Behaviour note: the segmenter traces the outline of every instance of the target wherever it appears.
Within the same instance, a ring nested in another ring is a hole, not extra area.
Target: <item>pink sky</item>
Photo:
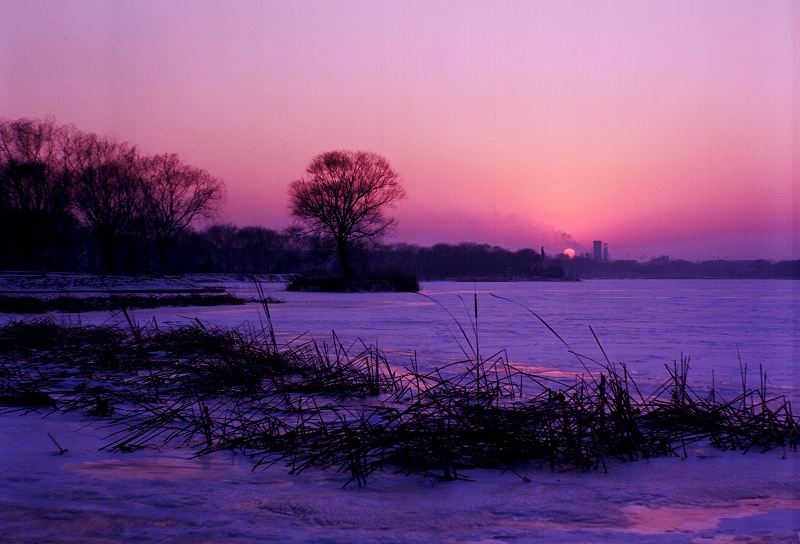
[[[403,178],[408,197],[393,210],[400,223],[393,240],[424,244],[472,241],[512,248],[544,246],[549,253],[590,246],[594,239],[608,242],[612,258],[648,258],[664,254],[677,258],[800,258],[800,7],[794,2],[528,2],[297,2],[29,1],[0,0],[0,117],[55,117],[57,121],[138,144],[144,152],[177,152],[185,161],[205,168],[226,182],[229,195],[222,220],[281,229],[289,223],[287,188],[318,152],[335,149],[371,150],[386,157]]]

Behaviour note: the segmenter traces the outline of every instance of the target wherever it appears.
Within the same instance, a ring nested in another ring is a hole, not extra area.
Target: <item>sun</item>
[[[563,254],[570,259],[574,257],[576,253],[574,249],[570,248],[568,248],[563,251]]]

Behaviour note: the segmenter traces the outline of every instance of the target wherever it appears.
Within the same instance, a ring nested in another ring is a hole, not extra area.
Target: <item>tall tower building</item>
[[[601,260],[602,258],[602,241],[598,240],[593,242],[593,258],[596,260]]]
[[[603,260],[608,262],[609,258],[608,243],[604,243],[603,246]]]

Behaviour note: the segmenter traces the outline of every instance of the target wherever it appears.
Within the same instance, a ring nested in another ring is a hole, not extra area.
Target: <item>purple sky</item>
[[[544,246],[549,253],[588,248],[596,238],[608,242],[612,258],[647,258],[665,254],[678,258],[800,258],[800,4],[789,2],[388,2],[28,1],[0,0],[0,115],[12,118],[54,116],[58,121],[137,144],[145,153],[172,152],[225,180],[229,195],[222,220],[281,229],[289,223],[287,188],[317,153],[334,149],[370,150],[385,156],[402,176],[409,197],[393,210],[401,225],[392,240],[419,243],[474,241],[514,248]]]

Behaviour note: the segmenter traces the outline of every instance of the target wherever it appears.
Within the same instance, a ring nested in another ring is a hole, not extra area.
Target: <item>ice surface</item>
[[[487,470],[469,471],[472,480],[436,484],[419,477],[381,474],[364,487],[341,488],[346,476],[314,470],[290,477],[282,465],[251,473],[249,459],[224,453],[191,460],[189,450],[146,450],[124,455],[98,452],[103,433],[71,416],[47,417],[31,415],[2,417],[4,440],[0,446],[0,539],[4,542],[146,540],[150,541],[413,542],[726,542],[745,535],[764,542],[792,540],[800,529],[800,473],[795,453],[782,460],[782,451],[763,454],[695,450],[687,459],[668,459],[612,464],[608,473],[555,473],[532,466],[520,472],[532,480],[528,484],[513,474]],[[69,452],[60,456],[46,433],[50,431]]]
[[[593,329],[612,363],[624,362],[636,378],[661,383],[667,374],[665,367],[684,356],[691,356],[691,382],[710,389],[713,371],[714,385],[734,395],[741,391],[740,360],[748,369],[749,386],[757,385],[759,363],[766,370],[772,393],[779,394],[800,390],[800,373],[795,369],[800,357],[800,285],[794,281],[734,280],[598,280],[573,283],[522,282],[512,283],[423,282],[422,295],[411,293],[292,293],[283,291],[283,284],[265,284],[266,294],[286,302],[269,306],[277,334],[284,342],[306,333],[321,341],[328,340],[334,330],[340,339],[375,344],[390,355],[390,362],[403,367],[415,353],[422,368],[430,368],[473,355],[456,320],[475,344],[470,322],[476,293],[478,298],[478,345],[483,358],[501,352],[516,364],[537,366],[571,374],[586,371],[579,360],[530,311],[538,314],[576,352],[603,362],[604,357],[589,328]],[[135,313],[142,322],[156,317],[161,323],[195,318],[232,327],[247,323],[260,327],[261,306],[254,303],[242,307],[183,309],[140,310]],[[228,289],[245,297],[255,297],[255,290],[251,282],[229,282]],[[96,317],[107,320],[107,312]]]
[[[170,447],[119,454],[98,451],[108,431],[73,414],[0,415],[0,542],[110,542],[114,541],[229,542],[786,542],[800,541],[800,453],[723,452],[696,445],[687,457],[609,464],[609,473],[553,472],[533,465],[519,471],[530,483],[513,474],[490,470],[467,471],[472,481],[439,483],[420,477],[380,473],[363,488],[341,487],[349,476],[314,470],[290,476],[283,465],[252,473],[248,457],[221,453],[194,459],[191,450]],[[516,304],[489,296],[492,292],[515,301],[540,315],[577,351],[599,359],[603,357],[587,327],[591,324],[612,361],[625,361],[640,381],[655,383],[666,375],[662,365],[689,353],[698,387],[709,386],[713,367],[718,388],[723,382],[734,392],[740,379],[737,349],[752,373],[760,362],[767,369],[771,388],[796,395],[799,329],[795,283],[778,281],[608,281],[567,284],[469,284],[444,282],[423,284],[423,292],[439,303],[415,294],[322,294],[281,292],[280,284],[268,284],[268,294],[286,302],[269,306],[277,332],[284,341],[306,333],[323,342],[334,328],[341,339],[363,339],[386,350],[393,365],[402,366],[415,351],[420,365],[433,366],[471,354],[461,331],[440,304],[459,320],[469,336],[474,291],[478,292],[478,331],[481,354],[487,355],[505,348],[511,361],[558,374],[583,370],[572,354],[534,316]],[[241,307],[160,309],[135,312],[140,321],[156,318],[160,325],[199,317],[202,321],[231,326],[261,326],[258,304]],[[232,290],[253,295],[250,283],[228,283]],[[82,320],[104,321],[115,318],[99,313],[81,316]],[[48,435],[48,431],[69,451],[61,456]]]

